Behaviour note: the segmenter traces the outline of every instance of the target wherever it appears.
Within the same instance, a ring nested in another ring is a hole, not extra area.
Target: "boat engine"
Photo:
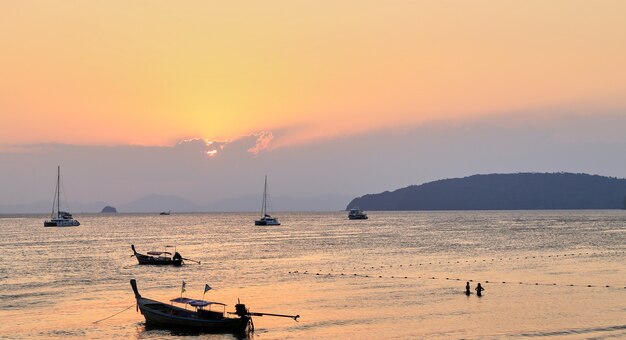
[[[249,316],[250,314],[248,310],[244,304],[239,303],[235,305],[235,310],[236,310],[235,314],[241,317],[245,316]]]

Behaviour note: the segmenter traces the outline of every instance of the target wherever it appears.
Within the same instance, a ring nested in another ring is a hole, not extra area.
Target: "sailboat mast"
[[[265,175],[264,188],[263,198],[262,203],[262,215],[264,218],[266,214],[267,194],[267,175]]]
[[[58,166],[57,183],[57,217],[58,217],[60,209],[60,171],[60,166]]]

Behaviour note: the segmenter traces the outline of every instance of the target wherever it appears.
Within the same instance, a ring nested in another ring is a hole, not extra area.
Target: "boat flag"
[[[183,293],[187,290],[185,289],[186,287],[186,283],[183,279],[182,283],[181,292],[181,296],[182,294]]]
[[[213,288],[211,287],[207,284],[205,284],[204,293],[205,293],[210,290]]]

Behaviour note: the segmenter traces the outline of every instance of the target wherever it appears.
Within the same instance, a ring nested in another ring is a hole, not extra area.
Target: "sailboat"
[[[75,220],[70,213],[60,210],[60,166],[58,166],[57,179],[54,201],[53,202],[53,207],[51,215],[51,219],[44,221],[44,227],[65,227],[78,226],[80,225],[79,221]]]
[[[261,219],[257,220],[255,220],[255,225],[280,225],[280,223],[277,218],[270,216],[267,212],[267,196],[268,198],[267,189],[267,174],[265,177],[264,192],[262,202],[262,215]]]

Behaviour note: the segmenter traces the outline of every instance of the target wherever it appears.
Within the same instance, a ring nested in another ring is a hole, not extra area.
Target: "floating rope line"
[[[529,259],[562,258],[575,256],[598,255],[613,255],[626,254],[626,251],[612,251],[608,252],[593,252],[560,254],[550,255],[543,255],[508,257],[495,258],[478,260],[479,259],[471,260],[441,261],[435,261],[412,264],[404,264],[396,265],[394,267],[411,267],[446,264],[456,264],[471,263],[486,262],[505,261],[524,260]],[[351,268],[354,270],[361,269],[393,268],[394,265],[381,265],[382,266],[364,266],[359,268],[355,267]],[[345,266],[342,270],[346,270]]]
[[[121,311],[114,314],[105,318],[98,320],[92,323],[94,323],[95,324],[105,320],[113,317],[131,308],[132,307],[136,305],[134,304],[133,304],[128,307],[127,307]]]
[[[386,265],[374,266],[353,267],[352,270],[372,270],[389,268],[412,267],[447,264],[454,264],[475,263],[482,262],[486,263],[498,261],[509,261],[535,259],[545,259],[550,258],[554,259],[571,257],[576,256],[596,256],[617,255],[626,254],[626,251],[608,251],[606,252],[586,252],[545,255],[535,255],[511,257],[503,257],[477,260],[435,261],[413,264]],[[334,277],[332,276],[343,277],[380,278],[391,279],[415,279],[415,277],[402,276],[391,276],[356,273],[349,274],[345,273],[336,274],[334,273],[325,273],[321,269],[315,273],[307,271],[301,272],[299,271],[289,272],[289,274],[309,274],[317,276]],[[618,289],[622,285],[616,285],[608,284],[604,285],[580,284],[563,284],[551,283],[529,282],[496,281],[482,280],[482,282],[493,284],[514,284],[523,285],[548,286],[586,287],[587,288],[600,287]],[[432,276],[418,276],[417,279],[443,280],[444,279]],[[473,282],[477,280],[445,277],[445,280],[466,281]],[[350,270],[343,267],[342,271]],[[626,289],[625,285],[622,289]]]
[[[618,285],[612,285],[608,284],[604,285],[593,284],[569,284],[547,283],[534,282],[512,281],[501,281],[481,280],[457,278],[446,277],[426,276],[411,277],[407,276],[395,276],[376,275],[357,273],[346,274],[346,273],[335,274],[331,273],[310,273],[307,271],[302,272],[298,271],[290,271],[289,274],[298,275],[310,275],[326,277],[348,277],[371,278],[398,279],[416,279],[439,280],[453,281],[482,282],[486,284],[503,284],[517,285],[540,286],[555,286],[574,287],[597,288],[605,288],[622,289],[622,288],[618,288]],[[623,289],[626,289],[625,285]]]

